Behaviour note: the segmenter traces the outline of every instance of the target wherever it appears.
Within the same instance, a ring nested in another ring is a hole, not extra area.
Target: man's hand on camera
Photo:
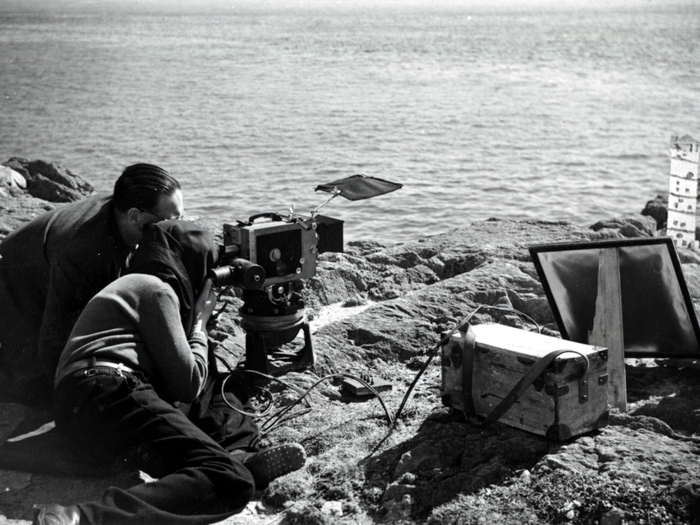
[[[213,282],[211,279],[207,279],[201,292],[195,303],[194,309],[195,319],[194,331],[199,331],[206,332],[206,326],[210,319],[215,307],[217,298],[213,288]]]

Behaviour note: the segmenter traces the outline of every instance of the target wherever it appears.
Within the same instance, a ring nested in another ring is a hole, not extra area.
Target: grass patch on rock
[[[593,523],[618,523],[661,525],[681,523],[697,523],[695,503],[686,488],[660,485],[648,478],[614,478],[607,475],[555,471],[535,479],[527,472],[512,480],[510,484],[483,489],[473,495],[460,495],[457,499],[434,510],[427,521],[428,525],[484,525],[497,523],[502,525],[557,524],[585,525]]]

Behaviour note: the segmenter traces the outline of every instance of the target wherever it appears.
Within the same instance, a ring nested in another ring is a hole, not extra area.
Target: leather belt
[[[61,370],[57,375],[54,383],[57,387],[61,380],[74,373],[83,370],[85,371],[86,375],[95,375],[90,373],[89,371],[100,368],[107,368],[116,371],[117,375],[123,375],[123,373],[135,373],[135,370],[121,363],[103,360],[89,359],[83,359],[70,364]]]

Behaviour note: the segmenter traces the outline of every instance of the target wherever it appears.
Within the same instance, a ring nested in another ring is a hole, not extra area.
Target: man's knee
[[[218,462],[218,465],[212,469],[212,464],[207,469],[207,475],[212,486],[216,492],[218,511],[222,513],[229,513],[234,514],[241,511],[254,496],[256,488],[252,473],[241,463],[233,459],[229,456],[223,461]]]

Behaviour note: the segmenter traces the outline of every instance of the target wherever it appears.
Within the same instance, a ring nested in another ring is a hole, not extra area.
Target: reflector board
[[[532,246],[529,250],[563,339],[588,344],[588,334],[593,328],[598,290],[599,265],[602,251],[611,248],[618,249],[621,292],[622,319],[625,357],[689,357],[700,358],[700,328],[674,244],[670,238],[643,238],[579,243],[567,243]]]

